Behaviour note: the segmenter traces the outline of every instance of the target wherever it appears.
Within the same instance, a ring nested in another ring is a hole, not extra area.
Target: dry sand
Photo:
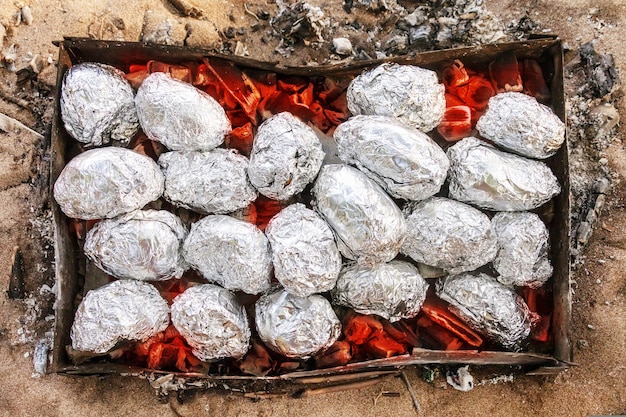
[[[33,377],[33,346],[49,327],[45,305],[53,300],[42,284],[52,285],[49,251],[44,250],[45,221],[33,221],[41,212],[46,196],[40,189],[43,142],[30,134],[0,133],[0,281],[0,415],[13,416],[204,416],[258,416],[283,415],[328,417],[413,415],[411,400],[400,379],[393,378],[371,388],[304,399],[277,399],[255,402],[231,394],[201,393],[189,397],[181,404],[175,399],[159,402],[147,381],[124,377],[88,377],[78,378],[53,375]],[[588,249],[584,266],[574,273],[573,334],[575,367],[555,377],[535,377],[517,376],[510,382],[477,386],[467,394],[454,390],[439,376],[432,385],[422,382],[414,368],[407,371],[425,415],[443,416],[526,415],[564,416],[614,415],[626,414],[626,284],[622,274],[626,263],[626,191],[623,180],[615,188]],[[189,20],[179,17],[165,0],[120,1],[34,0],[22,2],[30,5],[35,23],[13,28],[5,45],[19,43],[19,68],[24,66],[23,58],[29,53],[41,55],[44,61],[57,58],[57,49],[50,43],[65,36],[89,36],[138,40],[145,10],[153,10],[171,19],[174,30],[182,31]],[[583,1],[487,0],[487,8],[507,22],[527,12],[544,27],[561,36],[572,47],[596,38],[598,51],[613,53],[619,67],[625,68],[626,52],[621,44],[626,37],[626,6],[619,0]],[[47,94],[38,96],[35,89],[16,87],[14,74],[0,69],[3,81],[0,87],[10,96],[19,95],[35,105],[34,111],[24,109],[4,99],[0,99],[0,111],[45,134],[49,130],[51,98]],[[249,25],[254,18],[245,12],[241,1],[196,1],[219,29]],[[22,248],[25,258],[27,301],[9,300],[6,296],[12,249],[16,244]],[[609,164],[620,179],[626,174],[626,153],[620,140],[608,150]],[[265,46],[258,35],[243,36],[253,57],[280,58],[272,54],[273,46]],[[0,0],[0,18],[7,24],[18,9],[14,0]],[[256,8],[276,9],[274,2],[259,0],[247,3]],[[54,84],[55,68],[47,68],[44,80]],[[381,391],[400,392],[400,397],[379,397]],[[479,373],[487,377],[498,374],[488,370]],[[619,105],[622,115],[625,107],[623,99]],[[310,52],[302,49],[299,56],[305,56]],[[337,18],[341,18],[341,8],[337,6]],[[619,136],[623,137],[625,127],[620,127]]]

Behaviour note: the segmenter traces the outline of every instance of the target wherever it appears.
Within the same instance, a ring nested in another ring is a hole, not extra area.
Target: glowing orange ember
[[[444,116],[437,129],[440,134],[448,141],[457,141],[466,137],[470,136],[472,129],[472,118],[471,109],[466,106],[453,106],[451,107],[447,107],[445,111]]]

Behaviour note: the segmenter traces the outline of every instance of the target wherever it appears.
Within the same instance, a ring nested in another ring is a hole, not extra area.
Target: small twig
[[[421,412],[421,407],[419,402],[414,391],[406,374],[403,370],[401,373],[402,378],[411,397],[413,404],[414,408],[419,415]]]
[[[196,18],[202,17],[204,13],[203,10],[196,7],[185,0],[168,0],[169,3],[177,10],[184,15]]]
[[[244,8],[246,13],[250,14],[252,16],[258,21],[260,20],[258,16],[254,13],[248,9],[248,7],[246,3],[244,3]]]
[[[28,101],[24,100],[25,99],[18,98],[8,93],[2,89],[0,89],[0,97],[4,100],[11,103],[28,110],[32,110],[32,109]]]
[[[38,139],[43,139],[42,135],[26,126],[17,120],[6,115],[0,112],[0,130],[7,132],[16,132],[22,130],[24,130],[34,135]]]
[[[15,246],[13,249],[12,260],[12,267],[9,282],[9,287],[7,293],[9,299],[23,299],[25,294],[24,273],[23,258],[19,247]]]

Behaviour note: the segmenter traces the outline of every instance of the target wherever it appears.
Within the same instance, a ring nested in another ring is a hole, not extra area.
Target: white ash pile
[[[620,120],[616,105],[621,95],[619,74],[611,54],[600,54],[596,52],[593,43],[586,43],[580,46],[578,53],[565,67],[568,125],[568,138],[570,149],[570,168],[572,203],[571,213],[572,219],[572,250],[575,266],[583,262],[582,251],[590,238],[611,187],[618,180],[616,174],[611,171],[609,164],[609,148],[612,144],[619,143],[616,126]]]

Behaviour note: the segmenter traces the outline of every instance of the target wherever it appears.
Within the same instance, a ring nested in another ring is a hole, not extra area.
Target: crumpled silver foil
[[[183,246],[183,255],[185,260],[202,274],[204,278],[230,290],[240,290],[250,294],[257,294],[269,289],[272,269],[272,256],[269,243],[263,232],[254,225],[225,215],[210,215],[191,225],[191,230]]]
[[[266,228],[265,233],[271,245],[275,276],[287,291],[297,296],[304,297],[317,293],[329,291],[334,288],[341,268],[342,259],[334,239],[333,232],[325,221],[315,212],[307,208],[303,204],[297,203],[286,207],[271,219]]]
[[[238,359],[244,356],[249,348],[249,342],[251,335],[246,312],[233,293],[216,285],[204,284],[188,288],[174,299],[171,308],[172,323],[191,347],[194,355],[202,361],[211,361],[230,357]]]
[[[211,96],[189,84],[172,78],[164,73],[156,72],[147,77],[143,82],[137,92],[135,100],[139,121],[143,130],[150,139],[161,143],[171,150],[199,151],[209,151],[222,144],[226,135],[231,132],[231,125],[223,108]]]
[[[351,82],[347,90],[347,102],[350,112],[354,115],[379,115],[397,118],[403,123],[416,128],[421,131],[428,132],[435,128],[441,122],[446,108],[445,95],[445,86],[438,81],[437,74],[433,71],[410,65],[402,65],[391,63],[384,63],[377,67],[362,73]]]
[[[121,145],[126,145],[137,131],[139,127],[139,123],[134,100],[134,92],[130,84],[125,78],[123,72],[111,66],[98,63],[83,63],[72,66],[65,74],[61,90],[60,103],[61,116],[67,131],[76,140],[89,146],[99,146],[107,144],[113,141],[119,141]]]
[[[433,197],[420,203],[408,205],[405,209],[407,232],[401,251],[416,261],[427,265],[444,269],[453,274],[462,272],[475,270],[493,260],[497,252],[497,239],[488,216],[475,208],[463,203],[442,197]]]
[[[162,195],[164,188],[164,178],[157,164],[148,157],[124,148],[107,147],[89,150],[78,155],[68,162],[60,174],[54,186],[54,197],[61,209],[68,217],[89,220],[109,218],[141,208],[148,203],[157,199]]]
[[[73,349],[98,353],[105,353],[112,349],[120,342],[125,340],[134,341],[144,341],[159,332],[165,330],[169,322],[169,307],[166,301],[160,295],[157,289],[149,283],[133,280],[119,280],[90,291],[86,294],[76,312],[70,335]]]
[[[473,275],[468,273],[441,278],[437,283],[436,290],[439,297],[451,304],[451,310],[465,320],[476,330],[486,335],[506,348],[519,348],[521,343],[529,336],[532,323],[535,319],[522,298],[511,289],[500,283],[495,278],[483,273]]]
[[[529,159],[501,151],[473,137],[467,137],[448,149],[447,154],[451,164],[448,173],[450,197],[486,209],[498,211],[518,211],[531,210],[544,204],[560,193],[561,189],[557,179],[547,165],[542,162]]]
[[[162,210],[137,210],[115,218],[103,220],[95,225],[87,234],[84,245],[84,254],[101,269],[114,277],[121,279],[153,280],[157,281],[180,277],[186,269],[186,264],[182,257],[182,244],[187,235],[187,231],[180,219],[170,212]]]
[[[319,295],[313,295],[306,297],[298,297],[283,290],[264,295],[255,303],[255,320],[258,333],[262,341],[271,349],[287,357],[294,358],[306,358],[315,353],[329,347],[337,340],[341,333],[341,324],[328,300]]]
[[[314,130],[288,112],[282,112],[271,117],[261,124],[255,137],[251,153],[248,174],[251,182],[261,194],[269,198],[283,201],[304,190],[307,184],[314,180],[320,169],[324,156],[321,143]]]
[[[391,261],[397,254],[402,244],[406,229],[405,221],[400,210],[395,203],[379,186],[360,171],[347,165],[332,164],[323,166],[312,190],[314,198],[313,205],[336,233],[338,249],[346,257],[362,264],[369,265]]]
[[[159,158],[158,162],[165,177],[165,186],[164,197],[173,204],[206,214],[210,213],[223,214],[230,213],[248,206],[258,196],[247,175],[248,159],[233,150],[221,149],[215,149],[209,152],[191,151],[185,152],[181,151],[164,153]]]
[[[334,138],[337,143],[339,155],[343,162],[354,165],[383,188],[393,197],[416,201],[425,199],[437,193],[446,179],[449,162],[445,152],[431,139],[426,134],[402,124],[396,119],[384,116],[364,116],[360,115],[351,118],[337,127],[334,133]]]
[[[412,318],[418,314],[426,296],[428,285],[415,266],[407,262],[395,260],[388,263],[384,263],[371,268],[357,265],[349,266],[342,271],[333,294],[333,300],[335,304],[347,306],[362,314],[375,314],[393,322],[406,318]]]
[[[495,215],[492,219],[492,224],[496,233],[498,242],[498,253],[493,261],[493,266],[499,274],[497,280],[506,285],[526,286],[537,288],[543,285],[552,275],[553,269],[548,258],[549,244],[549,232],[537,214],[525,212],[503,212]]]
[[[482,136],[502,147],[525,156],[538,159],[545,159],[555,154],[565,140],[565,125],[554,112],[551,108],[538,102],[535,98],[522,93],[512,92],[498,94],[490,98],[486,112],[478,121],[476,127]]]

